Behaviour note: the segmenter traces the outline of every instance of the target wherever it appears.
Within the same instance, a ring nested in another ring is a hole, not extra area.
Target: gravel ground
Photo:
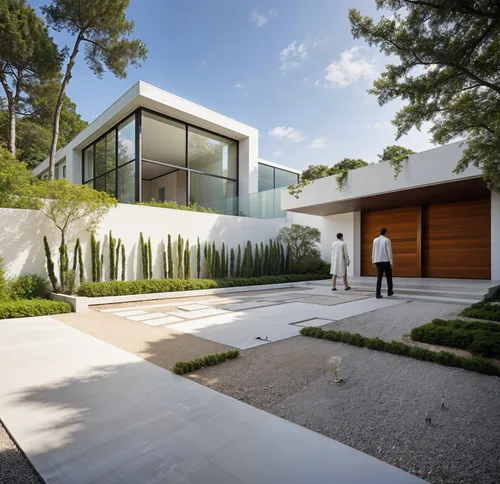
[[[379,337],[386,340],[400,339],[405,334],[409,334],[411,329],[415,327],[430,322],[433,318],[456,319],[458,314],[467,306],[451,304],[416,301],[411,301],[357,316],[351,317],[324,327],[326,329],[340,329],[346,331],[359,333],[367,337]]]
[[[423,478],[432,483],[497,484],[500,480],[500,378],[489,376],[355,347],[300,336],[245,351],[240,359],[203,370],[189,377],[221,392],[346,444]],[[332,375],[326,368],[326,361],[333,355],[342,357],[341,375],[347,379],[341,386],[331,383]],[[431,411],[432,426],[425,426],[425,411]],[[446,408],[440,411],[441,395],[445,396]]]
[[[4,427],[0,423],[0,484],[42,484],[42,483],[26,458],[19,450],[6,431]]]

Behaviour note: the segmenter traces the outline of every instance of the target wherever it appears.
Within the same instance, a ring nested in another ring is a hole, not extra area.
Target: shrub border
[[[491,321],[496,322],[500,322],[500,310],[496,311],[489,306],[490,303],[499,301],[500,299],[496,298],[491,298],[474,304],[464,309],[460,315],[466,317]]]
[[[67,313],[71,312],[71,306],[64,302],[54,301],[42,299],[20,299],[16,300],[9,300],[0,302],[0,320],[7,319],[42,316]]]
[[[352,333],[344,331],[327,330],[326,331],[319,327],[304,327],[300,330],[300,334],[304,336],[308,336],[352,345],[409,357],[424,361],[428,361],[446,366],[456,367],[489,375],[500,376],[500,367],[485,358],[476,356],[469,358],[457,356],[453,353],[445,351],[441,351],[437,352],[419,347],[410,346],[402,342],[395,341],[387,342],[378,337],[372,338],[365,337],[358,333]]]
[[[225,361],[234,359],[240,356],[240,351],[236,349],[234,350],[230,350],[226,352],[213,354],[192,360],[176,362],[172,369],[173,372],[178,375],[182,375],[188,373],[207,367],[217,365]]]

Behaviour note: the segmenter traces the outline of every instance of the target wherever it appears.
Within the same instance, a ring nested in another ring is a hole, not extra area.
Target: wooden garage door
[[[422,247],[423,277],[459,278],[491,279],[491,231],[490,218],[491,207],[490,198],[428,206],[423,209],[423,234]]]
[[[362,275],[367,276],[376,275],[376,270],[372,263],[372,252],[373,240],[380,235],[380,228],[385,227],[387,231],[387,236],[391,239],[395,264],[393,270],[394,276],[407,277],[421,277],[420,268],[421,264],[420,251],[421,207],[411,207],[407,208],[363,213],[361,221],[362,233],[361,249],[362,259]]]

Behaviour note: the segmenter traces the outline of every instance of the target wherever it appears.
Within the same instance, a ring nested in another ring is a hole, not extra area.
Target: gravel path
[[[326,329],[339,329],[352,332],[356,332],[368,337],[379,337],[386,340],[400,339],[405,334],[409,334],[411,329],[415,327],[430,322],[433,318],[456,319],[458,314],[467,306],[451,304],[416,301],[411,301],[349,318],[343,320],[324,327]]]
[[[500,378],[488,376],[361,348],[301,336],[245,351],[240,359],[201,371],[191,376],[194,380],[274,414],[323,434],[419,476],[434,484],[454,483],[475,484],[498,484],[500,473]],[[342,356],[341,375],[348,379],[340,386],[330,383],[333,375],[326,369],[326,361],[331,355]],[[433,420],[431,428],[425,425],[425,413],[430,410]],[[442,394],[446,400],[446,410],[440,411],[440,403]]]
[[[19,450],[6,431],[4,427],[0,423],[0,484],[42,484],[42,483],[26,458]]]

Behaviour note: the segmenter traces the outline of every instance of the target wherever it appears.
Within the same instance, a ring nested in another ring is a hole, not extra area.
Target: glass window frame
[[[190,174],[194,173],[236,182],[236,197],[239,197],[239,181],[240,177],[239,150],[239,140],[234,139],[221,134],[155,111],[144,107],[140,107],[128,114],[119,121],[111,128],[98,137],[82,149],[82,184],[95,186],[95,180],[103,176],[105,180],[107,175],[112,171],[116,171],[115,193],[118,196],[119,191],[118,182],[119,175],[118,170],[129,163],[135,163],[136,187],[136,192],[135,203],[142,201],[142,121],[143,113],[147,112],[152,114],[184,125],[185,129],[185,141],[186,145],[184,166],[175,165],[147,160],[148,162],[170,167],[187,172],[186,206],[188,205],[191,196],[190,183]],[[228,177],[189,168],[188,163],[189,156],[188,149],[188,139],[190,127],[207,134],[228,139],[236,143],[236,177]],[[119,165],[118,155],[119,137],[119,129],[129,120],[135,122],[135,158],[125,163]],[[96,151],[95,147],[97,143],[104,139],[104,162],[106,167],[107,137],[113,130],[115,133],[114,139],[115,145],[115,159],[114,168],[105,171],[97,176],[96,171]],[[92,161],[93,173],[91,179],[85,179],[85,157],[86,151],[93,145],[92,154],[93,159]]]
[[[280,168],[264,163],[259,162],[258,165],[260,166],[264,166],[273,170],[273,187],[270,189],[276,189],[276,170],[278,170],[295,175],[297,179],[296,183],[298,183],[300,179],[300,175],[299,174],[286,169]],[[286,188],[284,187],[278,187],[281,188]],[[261,190],[264,191],[268,191],[266,190]],[[260,189],[259,192],[261,192]]]

